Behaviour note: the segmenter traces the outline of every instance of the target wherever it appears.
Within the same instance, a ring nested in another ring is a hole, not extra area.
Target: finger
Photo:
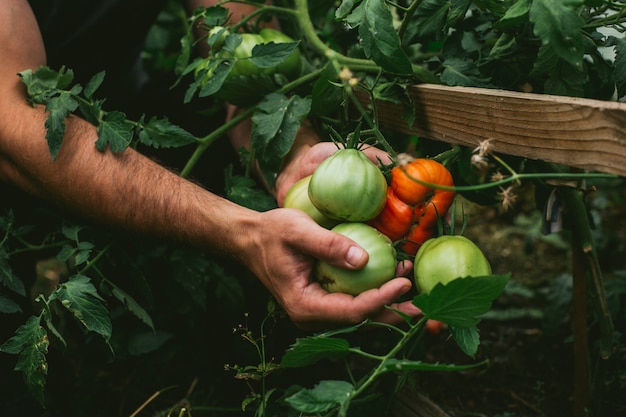
[[[316,330],[330,326],[356,324],[368,318],[374,317],[384,312],[386,305],[391,305],[404,294],[411,289],[411,281],[405,278],[394,278],[379,288],[366,291],[355,297],[347,294],[326,292],[319,284],[313,283],[307,287],[307,292],[302,299],[304,303],[299,303],[289,314],[298,327],[309,330]],[[401,307],[411,315],[417,313],[406,304]]]
[[[412,277],[411,273],[413,268],[413,262],[412,262],[408,260],[403,260],[398,263],[396,270],[396,276],[403,277]]]
[[[371,146],[363,149],[363,151],[370,160],[377,165],[381,164],[387,165],[392,163],[392,160],[388,153],[376,147]]]
[[[306,239],[300,239],[294,234],[292,244],[295,249],[301,252],[334,266],[350,270],[363,268],[369,260],[369,256],[367,252],[353,240],[341,234],[329,230],[317,225],[314,221],[310,220],[310,226],[308,230]]]

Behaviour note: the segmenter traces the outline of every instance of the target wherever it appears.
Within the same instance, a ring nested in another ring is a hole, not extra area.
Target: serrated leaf
[[[1,284],[7,287],[11,286],[14,280],[13,274],[11,266],[9,262],[9,256],[4,248],[0,247],[0,284]]]
[[[312,389],[302,389],[284,400],[292,407],[303,413],[322,413],[336,406],[344,403],[350,399],[349,395],[353,389],[353,385],[347,381],[329,380],[323,380]]]
[[[145,309],[139,305],[135,299],[119,287],[113,283],[107,280],[107,285],[111,286],[111,292],[114,297],[124,305],[127,310],[149,327],[154,331],[155,330],[154,325],[152,319]]]
[[[312,364],[324,359],[335,359],[343,357],[349,353],[350,345],[345,339],[339,338],[333,338],[314,336],[304,338],[299,338],[285,353],[281,361],[281,367],[288,368],[304,367]]]
[[[442,64],[444,69],[440,76],[441,81],[450,86],[467,86],[490,87],[489,79],[481,77],[475,61],[470,59],[457,57],[447,57]]]
[[[174,148],[184,146],[196,142],[196,138],[190,133],[184,129],[172,123],[166,118],[162,118],[152,117],[143,127],[139,134],[139,141],[147,146],[151,146],[157,149],[162,148]]]
[[[251,143],[256,152],[256,156],[268,185],[272,187],[275,181],[275,175],[278,171],[282,163],[282,158],[288,153],[292,146],[299,128],[310,111],[311,99],[297,96],[288,97],[279,93],[269,93],[258,106],[257,110],[252,117],[253,125],[251,136]]]
[[[460,327],[475,327],[480,321],[479,316],[490,310],[493,299],[498,297],[509,279],[509,275],[493,275],[489,276],[461,278],[453,280],[446,285],[437,284],[429,294],[423,293],[413,298],[413,304],[420,308],[425,317],[443,322],[451,326]]]
[[[39,318],[35,316],[31,316],[26,323],[19,327],[14,336],[0,346],[0,352],[4,352],[19,355],[17,363],[14,370],[22,372],[24,380],[29,389],[41,406],[44,402],[44,395],[45,377],[47,374],[47,368],[46,355],[49,343],[46,331],[40,324]]]
[[[419,4],[411,21],[411,23],[407,28],[407,33],[405,41],[412,42],[423,39],[438,40],[442,38],[445,32],[446,24],[448,20],[448,14],[451,9],[451,5],[449,0],[424,0]]]
[[[93,76],[85,86],[84,92],[85,98],[91,100],[95,92],[101,85],[104,80],[105,76],[105,71],[101,71]]]
[[[14,301],[2,295],[0,295],[0,313],[8,314],[17,313],[22,311],[20,306]]]
[[[226,178],[226,185],[225,189],[227,199],[245,207],[261,212],[267,211],[277,207],[275,198],[266,191],[260,188],[255,180],[249,177],[241,176],[233,176],[231,175]]]
[[[494,27],[499,29],[503,29],[517,25],[522,23],[527,20],[530,9],[533,0],[517,0],[507,9],[505,13],[498,21],[494,23]]]
[[[213,70],[209,77],[205,78],[200,88],[199,97],[207,97],[212,95],[219,91],[227,77],[233,68],[233,62],[228,60],[218,62],[214,67],[211,67]]]
[[[615,48],[614,75],[619,98],[626,96],[626,39],[611,36],[609,39],[609,45],[614,46]]]
[[[582,29],[584,22],[579,13],[579,8],[582,4],[582,0],[533,0],[529,13],[529,20],[534,24],[533,29],[535,35],[539,37],[543,45],[548,46],[554,50],[558,56],[575,67],[581,68],[584,53]]]
[[[388,71],[395,73],[408,74],[412,73],[412,65],[406,53],[402,50],[399,37],[393,25],[393,18],[385,0],[364,0],[364,13],[363,20],[359,26],[359,36],[361,37],[363,50],[366,56]]]
[[[475,327],[469,327],[461,328],[452,326],[450,329],[452,335],[457,344],[461,349],[464,353],[471,357],[475,357],[480,343],[480,339],[478,329]]]
[[[69,310],[84,326],[87,330],[95,332],[99,334],[107,341],[111,338],[112,326],[108,312],[105,306],[105,302],[100,296],[88,277],[81,275],[72,275],[68,281],[60,285],[49,297],[50,300],[59,300],[63,306]]]
[[[57,93],[57,90],[61,90],[70,85],[73,80],[74,75],[72,70],[62,67],[58,72],[46,66],[41,66],[34,72],[30,69],[23,71],[18,74],[25,85],[27,89],[27,93],[29,97],[34,103],[45,104],[48,99]]]
[[[114,153],[123,152],[129,145],[133,137],[133,124],[126,119],[126,115],[123,113],[118,111],[114,111],[108,113],[98,126],[97,130],[98,134],[98,138],[96,142],[97,150],[104,151],[108,145]]]
[[[332,62],[328,62],[325,67],[323,72],[313,85],[312,94],[311,114],[323,116],[331,114],[339,108],[343,100],[344,92],[343,88],[339,88],[334,84],[340,80],[336,69]]]
[[[60,148],[64,137],[66,125],[65,124],[65,119],[78,108],[78,102],[70,92],[63,91],[57,96],[49,98],[45,106],[48,116],[45,122],[46,131],[46,138],[48,143],[48,147],[53,160],[55,160]]]
[[[296,41],[294,42],[283,42],[279,43],[271,42],[262,44],[258,44],[254,46],[250,60],[255,66],[262,68],[271,68],[277,66],[293,53],[293,52],[298,46],[300,42]]]
[[[335,14],[335,18],[340,19],[341,19],[347,16],[354,7],[360,0],[342,0],[342,1],[338,8],[336,9]]]

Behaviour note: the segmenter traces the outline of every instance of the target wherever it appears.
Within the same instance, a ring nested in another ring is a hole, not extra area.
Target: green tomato
[[[316,264],[314,272],[315,279],[329,292],[338,292],[350,294],[355,296],[365,291],[379,287],[394,277],[396,269],[396,251],[390,239],[372,227],[362,223],[343,223],[336,226],[331,230],[349,237],[369,253],[369,260],[365,267],[359,270],[347,270],[321,261]]]
[[[492,268],[485,256],[475,243],[463,236],[457,235],[445,235],[427,240],[419,249],[416,254],[414,264],[414,274],[415,282],[419,290],[429,294],[433,287],[439,283],[445,285],[449,282],[458,278],[485,276],[492,275]]]
[[[290,188],[285,197],[283,204],[283,207],[299,209],[307,214],[317,223],[321,226],[329,229],[337,225],[339,221],[334,219],[331,219],[322,214],[312,203],[308,195],[308,188],[311,176],[307,176],[298,181]]]
[[[271,75],[277,73],[281,74],[288,78],[294,78],[299,75],[301,68],[301,56],[299,50],[295,49],[288,57],[276,66],[268,68],[261,68],[254,64],[250,59],[253,55],[253,50],[255,46],[272,42],[277,43],[284,43],[293,42],[294,40],[288,36],[276,30],[266,28],[261,30],[258,34],[252,33],[245,33],[237,35],[227,35],[230,36],[239,36],[242,42],[231,52],[224,50],[220,51],[223,57],[228,58],[235,58],[235,62],[229,76],[233,77],[240,76],[250,76],[262,74]]]
[[[372,219],[382,210],[386,202],[387,190],[387,184],[386,179],[381,170],[360,150],[349,148],[339,150],[322,162],[316,169],[312,176],[308,189],[309,197],[317,209],[328,217],[343,220],[357,222],[364,222]]]

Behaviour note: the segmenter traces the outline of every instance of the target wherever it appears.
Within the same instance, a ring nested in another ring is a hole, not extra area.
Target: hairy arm
[[[208,251],[219,251],[238,259],[255,274],[284,308],[298,326],[309,328],[336,323],[354,323],[377,314],[388,315],[383,306],[390,304],[410,288],[410,282],[403,278],[392,280],[379,289],[368,291],[357,297],[326,293],[318,284],[311,282],[311,271],[315,258],[346,268],[360,268],[367,262],[368,255],[350,239],[320,227],[304,214],[296,210],[280,209],[259,213],[237,205],[213,194],[171,172],[131,149],[118,154],[98,151],[95,146],[96,131],[94,126],[75,116],[68,118],[63,144],[54,162],[51,158],[45,138],[45,109],[41,106],[30,107],[17,73],[28,68],[34,69],[46,63],[43,42],[27,0],[4,0],[0,12],[0,163],[0,180],[14,185],[35,196],[81,216],[115,228],[177,241]],[[410,314],[415,314],[415,308],[406,303],[403,307]]]

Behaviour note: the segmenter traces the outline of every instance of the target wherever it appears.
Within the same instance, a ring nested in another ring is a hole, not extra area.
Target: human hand
[[[417,317],[421,311],[410,302],[396,303],[399,298],[411,288],[412,282],[403,276],[408,274],[412,267],[411,262],[404,262],[398,265],[397,276],[379,288],[364,292],[357,296],[339,293],[329,293],[313,280],[312,275],[316,258],[347,269],[360,269],[367,263],[368,254],[349,238],[320,227],[304,213],[293,209],[277,209],[260,214],[258,219],[250,229],[248,247],[243,260],[249,268],[261,281],[284,309],[296,326],[308,330],[359,323],[367,318],[388,323],[399,323],[403,320],[401,316],[384,306],[390,306],[412,317]]]

